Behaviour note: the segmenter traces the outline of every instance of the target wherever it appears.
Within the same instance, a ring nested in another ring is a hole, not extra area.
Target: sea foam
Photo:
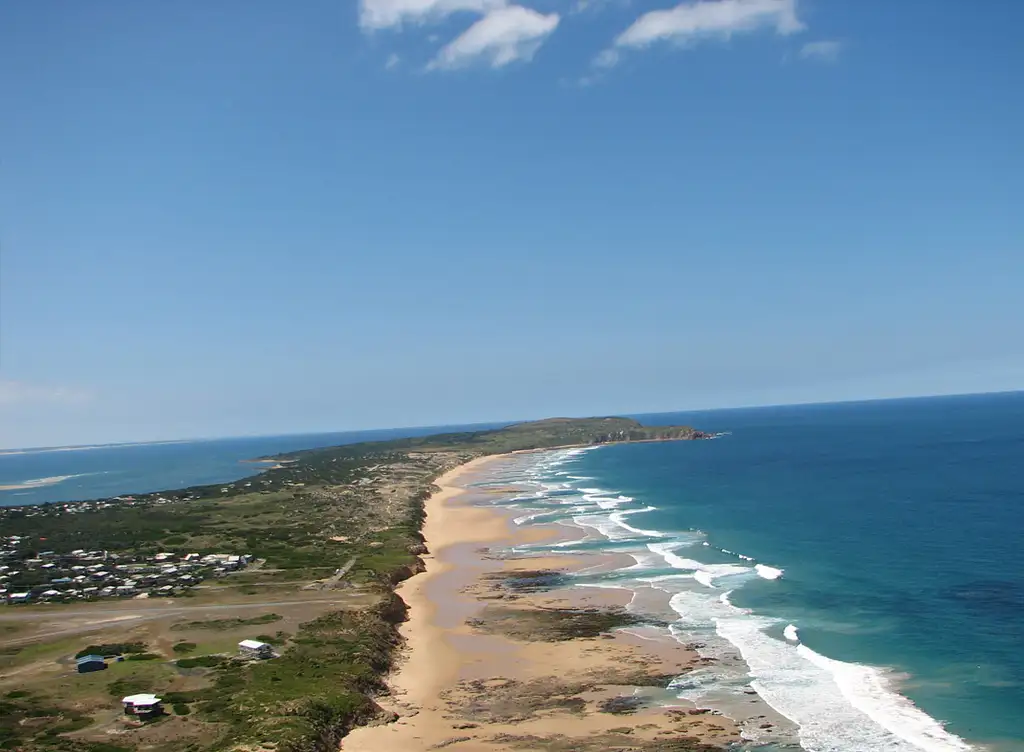
[[[731,607],[735,615],[715,619],[717,633],[737,647],[750,669],[751,685],[767,703],[798,725],[801,745],[809,752],[958,752],[971,749],[963,741],[945,731],[940,724],[915,707],[911,702],[888,687],[881,669],[827,659],[803,645],[792,645],[769,636],[765,631],[776,624],[775,620],[756,616]]]
[[[592,476],[562,474],[558,477],[572,482],[553,483],[552,471],[579,457],[565,452],[552,462],[534,464],[532,481],[548,484],[524,504],[534,506],[539,500],[560,505],[547,514],[572,518],[556,522],[597,530],[607,541],[636,541],[637,548],[629,552],[636,564],[625,568],[634,578],[586,584],[617,589],[649,585],[670,594],[670,606],[679,618],[669,627],[672,635],[683,644],[699,639],[702,655],[725,658],[738,650],[750,671],[746,680],[770,706],[799,726],[799,740],[806,752],[964,752],[972,748],[893,689],[883,669],[829,659],[802,644],[796,625],[758,615],[733,605],[728,598],[733,588],[742,587],[744,577],[776,580],[784,575],[784,569],[755,562],[753,558],[727,549],[718,549],[741,560],[733,564],[711,564],[684,556],[684,549],[707,541],[701,533],[673,533],[633,526],[627,521],[630,515],[655,510],[651,505],[634,506],[635,500],[603,487],[574,487],[576,482],[593,482]],[[744,684],[742,669],[737,673],[731,660],[680,677],[671,684],[681,698],[692,700],[730,690],[735,691]],[[579,540],[547,545],[547,551],[578,544]],[[538,517],[535,507],[524,524]],[[665,564],[678,574],[663,574]],[[772,635],[782,626],[782,639]]]
[[[775,580],[780,578],[784,575],[784,570],[759,563],[754,567],[757,574],[761,577],[768,580]]]

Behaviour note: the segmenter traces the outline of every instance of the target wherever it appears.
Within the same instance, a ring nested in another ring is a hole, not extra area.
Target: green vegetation
[[[179,641],[171,649],[179,657],[173,666],[158,663],[143,643],[90,645],[77,654],[130,655],[137,665],[104,686],[110,698],[151,691],[159,692],[176,716],[189,716],[185,728],[208,735],[200,740],[183,735],[161,742],[159,752],[269,748],[282,752],[333,752],[350,728],[380,716],[374,697],[382,692],[400,640],[397,626],[405,617],[405,604],[393,592],[394,585],[422,569],[424,504],[440,474],[475,457],[518,450],[629,441],[703,438],[703,434],[686,427],[647,427],[623,418],[547,420],[494,430],[359,444],[281,455],[279,465],[247,480],[136,496],[128,503],[85,504],[73,515],[59,505],[0,509],[0,521],[7,535],[25,537],[17,546],[17,557],[35,558],[41,538],[50,551],[107,550],[124,561],[161,552],[252,554],[260,566],[204,581],[205,593],[264,593],[279,587],[346,588],[374,605],[330,612],[302,624],[293,634],[260,635],[259,640],[282,646],[280,657],[258,662],[239,661],[220,655],[188,655],[198,649],[197,642]],[[72,740],[62,734],[89,724],[89,717],[33,698],[8,693],[3,701],[0,748],[25,751],[118,752],[108,742]],[[530,628],[546,630],[551,639],[594,636],[630,622],[627,613],[564,611],[523,617]],[[179,622],[171,629],[222,632],[280,622],[280,614],[270,613],[252,617]],[[204,688],[167,692],[174,669],[206,669],[188,676],[190,682],[208,682]],[[505,587],[526,590],[552,585],[551,573],[537,572]],[[515,624],[513,616],[490,623]]]
[[[269,635],[263,634],[255,636],[253,639],[272,645],[279,646],[285,644],[290,635],[285,632],[279,631],[274,635]]]
[[[233,618],[210,620],[184,622],[172,625],[171,629],[178,630],[206,629],[223,631],[245,626],[261,625],[278,621],[284,617],[275,613],[270,613],[246,619],[240,618]]]
[[[391,667],[399,637],[396,625],[405,619],[406,605],[392,593],[371,609],[334,612],[302,625],[291,646],[281,657],[256,664],[224,663],[217,668],[217,677],[209,690],[175,694],[174,701],[196,703],[200,718],[224,723],[231,729],[226,737],[234,741],[223,748],[243,740],[278,740],[278,750],[336,750],[344,734],[354,725],[369,720],[380,711],[370,697],[385,690],[383,678]]]
[[[88,727],[92,723],[89,716],[70,708],[53,705],[26,695],[14,699],[9,692],[0,703],[0,750],[46,750],[50,752],[130,752],[127,748],[107,744],[79,741],[66,738],[61,735]]]
[[[134,694],[151,692],[155,690],[154,682],[151,678],[142,676],[133,676],[129,677],[123,677],[110,682],[107,686],[108,693],[111,697],[120,699],[122,697]]]
[[[89,655],[96,655],[106,657],[112,657],[125,654],[145,654],[147,647],[144,643],[136,642],[131,643],[118,643],[95,645],[90,645],[78,652],[74,658],[79,658]]]
[[[180,668],[210,668],[218,666],[222,664],[226,661],[225,657],[217,655],[208,655],[179,659],[174,663]]]

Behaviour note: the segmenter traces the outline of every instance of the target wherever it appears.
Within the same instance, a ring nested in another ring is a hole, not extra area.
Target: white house
[[[274,655],[272,646],[266,643],[255,640],[246,639],[238,643],[239,651],[242,656],[250,658],[257,658],[261,659],[270,658]]]
[[[128,696],[122,699],[125,714],[140,716],[149,716],[158,714],[162,711],[161,704],[161,699],[152,694],[137,694]]]

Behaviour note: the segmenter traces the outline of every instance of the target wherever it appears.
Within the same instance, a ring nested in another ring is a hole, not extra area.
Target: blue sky
[[[168,3],[98,0],[85,3],[0,3],[0,447],[344,429],[1024,388],[1024,99],[1019,95],[1024,3],[959,1],[717,0],[673,5],[671,0],[334,0]]]

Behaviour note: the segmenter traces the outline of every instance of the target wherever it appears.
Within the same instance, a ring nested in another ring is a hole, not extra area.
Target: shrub
[[[186,654],[192,652],[197,648],[197,644],[193,642],[180,642],[172,646],[173,652],[182,654]]]
[[[207,655],[190,658],[177,659],[176,664],[179,668],[216,667],[223,663],[226,659],[222,656],[216,655]]]
[[[136,642],[131,643],[117,643],[94,645],[90,645],[78,652],[75,656],[76,659],[88,655],[97,655],[105,657],[112,657],[124,654],[141,653],[145,653],[147,649],[146,643]]]
[[[272,645],[283,645],[286,641],[289,635],[287,632],[280,631],[275,635],[258,635],[252,639]]]
[[[228,630],[246,626],[260,625],[279,621],[283,619],[281,615],[274,613],[270,613],[248,618],[230,618],[176,623],[171,626],[172,630],[200,629],[221,630]]]
[[[124,696],[153,691],[153,686],[152,681],[146,678],[138,677],[124,677],[111,682],[108,686],[108,692],[110,696],[119,698]]]

